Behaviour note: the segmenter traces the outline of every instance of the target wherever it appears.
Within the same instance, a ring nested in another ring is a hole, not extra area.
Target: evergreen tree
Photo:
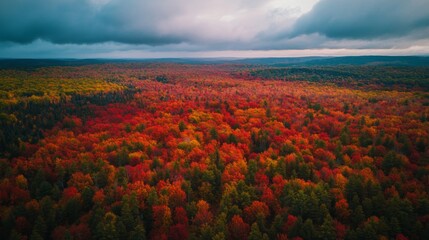
[[[383,159],[382,164],[382,168],[385,174],[388,174],[392,168],[399,168],[402,166],[402,162],[401,161],[398,157],[395,151],[390,151]]]
[[[335,240],[336,238],[336,233],[332,218],[329,214],[327,214],[324,219],[323,223],[320,228],[320,238],[324,240]]]
[[[82,194],[82,206],[85,211],[89,210],[92,206],[93,204],[92,200],[94,193],[94,191],[89,187],[87,186],[83,189]]]
[[[363,210],[361,205],[360,205],[356,207],[356,208],[353,212],[351,216],[351,221],[353,225],[353,226],[357,226],[364,221],[365,217]]]
[[[134,229],[135,225],[135,220],[131,212],[130,206],[129,203],[128,196],[124,196],[122,202],[121,212],[121,216],[120,218],[122,222],[127,230],[128,231]]]
[[[43,239],[46,237],[47,231],[47,227],[45,221],[42,216],[39,215],[36,220],[34,224],[32,232],[31,239],[39,239],[39,236],[42,240]]]
[[[146,240],[146,231],[143,223],[138,223],[136,227],[130,233],[128,240]]]
[[[263,235],[259,228],[258,224],[257,223],[253,223],[251,227],[251,229],[248,240],[261,240],[263,237]]]
[[[107,212],[104,216],[102,221],[97,225],[96,232],[96,239],[103,240],[115,240],[119,239],[120,236],[118,232],[116,227],[117,223],[117,216],[111,212]]]
[[[217,130],[215,128],[211,128],[209,132],[210,134],[211,139],[216,140],[217,140],[219,136]]]
[[[312,220],[311,219],[307,219],[302,226],[299,232],[301,233],[299,235],[305,239],[315,239],[317,235],[317,233]]]

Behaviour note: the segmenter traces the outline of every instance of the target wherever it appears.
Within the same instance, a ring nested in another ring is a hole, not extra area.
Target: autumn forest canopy
[[[0,239],[250,239],[429,239],[429,65],[426,58],[406,59],[413,64],[402,64],[403,59],[322,59],[292,59],[207,61],[179,60],[138,61],[0,61]]]

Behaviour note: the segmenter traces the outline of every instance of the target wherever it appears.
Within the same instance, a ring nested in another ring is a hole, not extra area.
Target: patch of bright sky
[[[161,52],[133,50],[119,51],[114,51],[107,53],[97,53],[88,55],[85,57],[90,58],[139,58],[223,58],[227,57],[238,58],[254,58],[277,57],[296,57],[319,56],[350,56],[373,55],[396,56],[419,56],[417,55],[427,56],[429,53],[427,46],[413,46],[408,48],[398,49],[348,49],[344,48],[338,49],[330,49],[326,48],[322,49],[283,50],[265,50],[221,51],[188,52],[179,51]]]
[[[267,4],[272,8],[277,9],[286,9],[291,14],[290,17],[294,17],[296,18],[307,12],[309,12],[312,8],[319,0],[274,0],[276,1],[271,1]]]

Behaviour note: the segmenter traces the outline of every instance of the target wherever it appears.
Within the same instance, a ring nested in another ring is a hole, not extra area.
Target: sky
[[[199,0],[0,0],[0,58],[172,58],[183,57],[190,58],[203,57],[282,57],[315,56],[372,55],[429,55],[429,0],[213,0],[209,1]]]

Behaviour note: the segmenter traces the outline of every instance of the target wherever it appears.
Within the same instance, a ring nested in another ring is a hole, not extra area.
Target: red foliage
[[[244,211],[246,222],[250,224],[256,221],[257,218],[262,218],[264,219],[270,214],[268,206],[264,203],[259,201],[253,201],[251,205],[245,208]]]
[[[206,201],[202,200],[199,200],[197,204],[197,212],[193,220],[194,224],[195,224],[198,226],[200,226],[206,223],[210,223],[211,222],[213,218],[213,214],[209,211],[210,206]]]
[[[169,207],[164,205],[160,205],[158,206],[154,206],[152,207],[153,215],[153,225],[154,223],[153,229],[150,235],[155,238],[157,235],[162,235],[168,232],[169,229],[172,222],[171,212]]]
[[[182,207],[176,207],[174,213],[174,219],[175,223],[180,224],[187,226],[188,224],[188,219],[187,214],[184,208]]]
[[[232,239],[243,239],[243,240],[247,239],[248,235],[250,231],[250,227],[249,224],[245,223],[241,217],[237,215],[234,215],[231,220],[231,221],[229,225],[229,229],[231,236]]]
[[[188,227],[187,225],[179,223],[170,227],[168,238],[168,239],[177,240],[181,240],[188,239],[189,236]]]
[[[289,214],[287,218],[287,220],[284,225],[283,227],[283,231],[286,232],[287,232],[292,228],[290,227],[294,226],[298,218],[297,217],[290,214]]]
[[[340,200],[336,202],[335,207],[336,213],[338,217],[342,220],[346,220],[349,218],[350,214],[349,205],[346,199],[340,199]]]
[[[81,223],[79,224],[70,226],[69,231],[70,235],[74,238],[72,239],[80,239],[82,240],[87,239],[91,239],[91,232],[88,225],[84,224],[85,223]]]

